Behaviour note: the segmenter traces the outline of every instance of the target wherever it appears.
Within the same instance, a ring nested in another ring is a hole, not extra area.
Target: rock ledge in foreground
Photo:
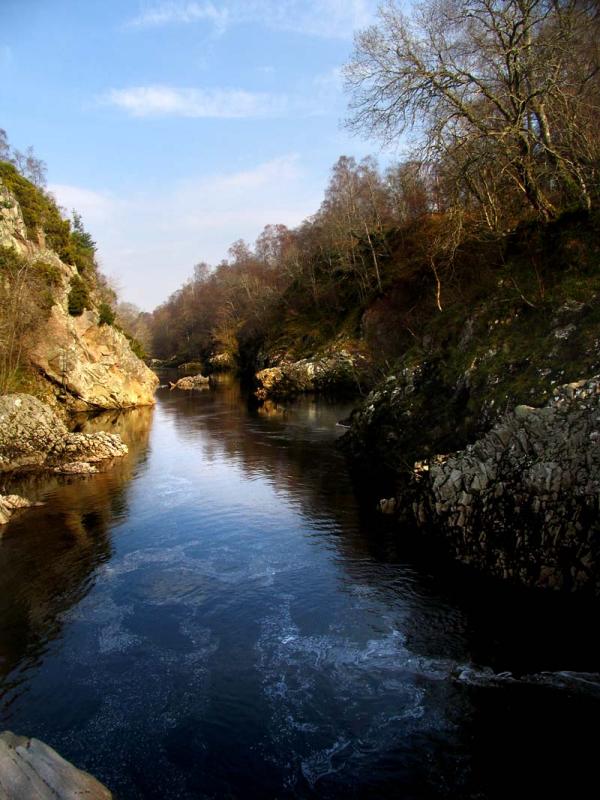
[[[0,735],[0,800],[78,800],[82,798],[89,800],[111,800],[112,796],[111,792],[91,775],[78,769],[60,756],[55,750],[37,739],[24,737],[6,731]]]
[[[97,471],[86,466],[101,461],[127,455],[128,449],[119,435],[102,432],[88,434],[80,433],[69,433],[62,421],[56,416],[52,409],[33,396],[16,393],[0,396],[0,473],[26,469],[40,469],[58,472],[80,473]]]

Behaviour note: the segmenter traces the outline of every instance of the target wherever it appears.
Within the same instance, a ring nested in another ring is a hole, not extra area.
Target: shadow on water
[[[110,560],[113,551],[110,535],[111,525],[127,516],[127,488],[132,479],[143,467],[147,454],[149,434],[152,421],[152,408],[77,417],[75,429],[86,433],[103,430],[119,433],[130,449],[128,456],[102,468],[100,474],[88,477],[49,476],[32,473],[4,480],[2,491],[20,493],[39,504],[16,518],[4,531],[0,541],[0,690],[10,704],[24,685],[29,670],[37,668],[49,643],[61,636],[63,614],[82,600],[93,585],[98,567]]]
[[[118,430],[130,445],[130,455],[110,470],[91,478],[32,483],[25,489],[46,503],[12,522],[0,542],[1,680],[0,724],[44,739],[107,783],[119,798],[504,797],[517,786],[537,793],[581,785],[592,772],[591,740],[584,731],[598,713],[598,695],[579,691],[586,681],[558,690],[551,682],[497,681],[492,671],[510,670],[518,677],[544,670],[598,670],[593,633],[597,611],[549,596],[518,592],[476,578],[442,560],[429,545],[418,545],[359,503],[342,457],[334,446],[337,420],[347,415],[349,408],[309,397],[286,405],[253,406],[235,381],[222,377],[212,389],[191,394],[159,390],[157,408],[77,421],[85,429]],[[466,665],[473,680],[461,679]]]

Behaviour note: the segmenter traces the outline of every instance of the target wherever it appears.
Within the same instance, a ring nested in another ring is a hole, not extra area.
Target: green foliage
[[[33,267],[48,287],[57,286],[60,282],[61,274],[59,268],[54,264],[43,261],[35,261]]]
[[[114,311],[110,305],[106,302],[102,302],[99,307],[98,311],[99,315],[99,325],[107,324],[109,325],[113,325],[115,321],[116,316]]]
[[[133,352],[137,357],[143,360],[148,357],[142,344],[134,337],[123,331],[125,336],[128,341]]]
[[[0,247],[0,275],[8,277],[19,269],[24,266],[25,262],[23,258],[11,247]]]
[[[73,211],[73,220],[72,224],[73,228],[70,238],[72,254],[72,259],[80,273],[90,274],[96,270],[95,255],[96,249],[96,244],[89,233],[85,229],[81,217],[77,212]]]
[[[73,316],[80,316],[86,307],[89,307],[89,293],[87,287],[83,281],[79,276],[72,277],[70,291],[68,297],[68,307],[69,313]]]
[[[20,206],[27,230],[28,238],[33,241],[37,241],[40,228],[44,232],[47,245],[57,253],[61,259],[71,263],[73,257],[71,246],[70,223],[62,218],[54,201],[39,188],[21,175],[13,165],[7,162],[0,162],[0,178],[10,192],[14,194]]]

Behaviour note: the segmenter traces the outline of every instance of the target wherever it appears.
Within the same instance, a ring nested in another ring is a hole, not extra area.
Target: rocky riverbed
[[[126,455],[129,450],[119,435],[102,431],[90,434],[70,432],[52,408],[30,395],[16,393],[0,396],[0,474],[36,470],[65,474],[88,474],[96,472],[98,463]],[[0,495],[0,525],[5,524],[15,512],[30,505],[28,500],[17,495]]]

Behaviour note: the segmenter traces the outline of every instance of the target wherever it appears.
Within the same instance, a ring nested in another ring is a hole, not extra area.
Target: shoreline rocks
[[[521,405],[505,415],[487,434],[463,450],[416,463],[405,499],[411,503],[412,515],[418,528],[442,538],[455,558],[498,577],[530,586],[600,595],[600,375],[588,380],[566,385],[557,390],[546,406],[539,408]]]
[[[276,366],[266,368],[256,373],[255,377],[258,385],[254,395],[261,401],[268,399],[276,400],[289,399],[299,394],[312,392],[325,393],[359,393],[365,384],[369,384],[369,375],[370,361],[363,353],[340,349],[309,359],[303,359],[293,362],[283,360]]]
[[[175,382],[170,382],[170,390],[177,390],[190,391],[196,389],[204,389],[209,388],[210,379],[200,374],[183,377]]]
[[[98,471],[92,465],[105,460],[121,457],[127,454],[128,449],[119,435],[102,432],[87,434],[69,432],[64,424],[51,408],[32,396],[18,393],[0,396],[0,473],[31,469],[39,469],[70,474],[81,474]]]
[[[32,506],[32,502],[18,495],[0,495],[0,527],[7,524],[12,516],[18,511]]]
[[[73,800],[84,797],[88,800],[111,800],[112,794],[108,789],[89,773],[79,769],[63,758],[52,748],[37,739],[19,736],[5,730],[0,736],[0,797],[12,800]]]

